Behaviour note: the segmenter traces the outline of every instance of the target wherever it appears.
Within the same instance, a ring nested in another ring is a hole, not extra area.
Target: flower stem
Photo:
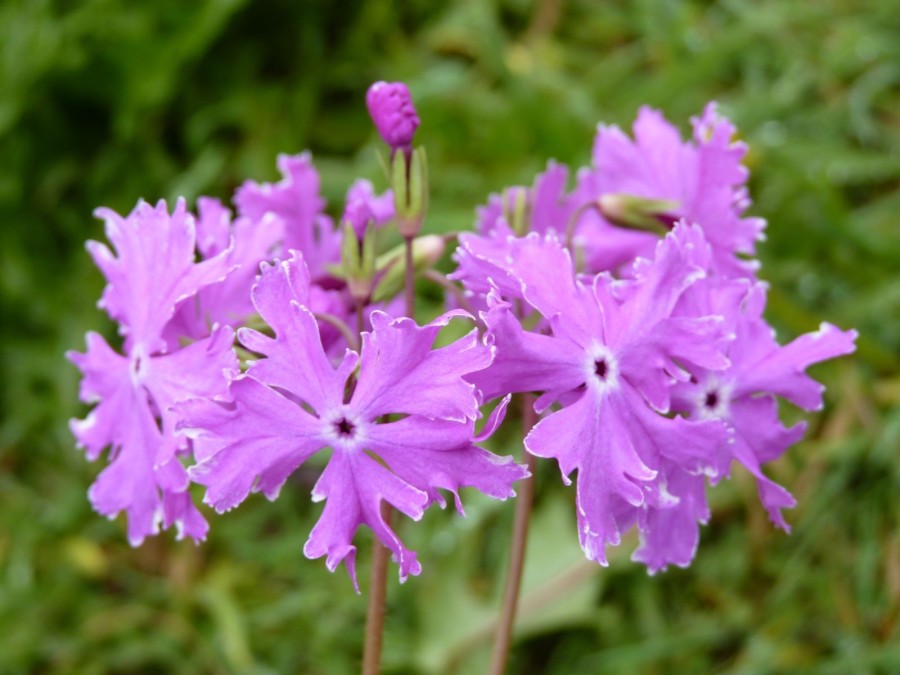
[[[523,458],[532,476],[519,483],[519,492],[516,501],[512,539],[506,584],[501,612],[496,628],[490,668],[491,675],[503,675],[505,672],[516,614],[524,565],[530,516],[532,508],[536,467],[536,459],[522,447]],[[535,422],[535,414],[533,408],[533,394],[527,393],[521,397],[522,409],[523,439]]]
[[[363,658],[363,675],[378,675],[380,668],[387,590],[387,574],[390,551],[376,538],[373,543],[373,552],[369,596],[369,602],[367,612],[364,653]],[[386,528],[391,528],[392,508],[386,502],[382,502],[381,511]]]
[[[405,237],[405,258],[404,281],[406,316],[415,320],[415,271],[413,251],[413,237]]]
[[[363,675],[378,675],[380,668],[387,590],[387,573],[390,551],[376,538],[373,544],[372,571],[370,582],[369,601],[367,612],[365,642],[363,660]],[[413,261],[413,237],[405,237],[405,269],[404,282],[406,315],[415,321],[415,271]],[[386,527],[390,529],[393,508],[384,500],[381,504],[381,514]]]
[[[350,348],[355,351],[359,351],[360,339],[359,331],[355,332],[341,319],[333,314],[322,312],[314,312],[313,315],[318,321],[326,323],[336,328],[341,334],[347,342]]]

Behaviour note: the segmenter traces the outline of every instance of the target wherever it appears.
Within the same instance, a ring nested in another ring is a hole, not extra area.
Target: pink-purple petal
[[[190,468],[191,479],[208,487],[203,501],[222,512],[235,507],[255,489],[261,489],[272,499],[288,476],[313,454],[327,444],[320,436],[321,424],[297,404],[248,376],[243,376],[231,382],[230,391],[233,402],[227,403],[197,398],[180,403],[176,409],[182,421],[179,426],[193,441],[198,464]]]
[[[420,520],[427,502],[427,494],[409,485],[364,453],[335,451],[313,490],[313,500],[325,502],[325,506],[304,547],[304,554],[311,559],[325,556],[328,569],[332,571],[343,561],[354,584],[358,588],[355,572],[355,547],[351,543],[358,527],[365,524],[384,545],[392,551],[394,560],[398,563],[400,580],[404,582],[409,575],[419,575],[421,568],[414,552],[406,549],[400,539],[384,520],[381,505],[386,502],[413,520]]]
[[[372,312],[373,331],[363,335],[359,381],[350,403],[369,418],[391,413],[403,413],[457,421],[474,420],[478,414],[478,402],[474,394],[474,386],[465,380],[464,376],[487,367],[492,359],[491,349],[482,344],[475,329],[449,345],[436,349],[431,349],[439,332],[454,316],[467,317],[466,312],[449,312],[421,327],[408,318],[392,319],[382,312]]]

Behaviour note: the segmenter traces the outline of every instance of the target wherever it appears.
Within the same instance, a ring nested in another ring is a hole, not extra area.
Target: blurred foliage
[[[225,517],[213,516],[210,540],[199,548],[162,536],[134,550],[125,541],[122,518],[110,523],[92,513],[84,493],[97,471],[75,448],[64,421],[84,411],[76,402],[77,371],[61,359],[65,349],[82,348],[86,329],[113,330],[94,305],[103,283],[82,248],[84,239],[103,236],[91,209],[102,204],[127,212],[139,198],[211,195],[227,198],[244,178],[275,179],[274,155],[309,148],[315,153],[332,207],[356,174],[384,184],[362,98],[375,79],[404,79],[416,97],[433,178],[432,231],[469,228],[475,206],[508,183],[527,183],[550,157],[576,166],[587,162],[597,121],[628,124],[642,103],[660,108],[684,128],[709,98],[718,100],[749,143],[755,213],[770,219],[762,275],[772,282],[770,316],[783,341],[826,320],[861,330],[859,354],[813,371],[829,385],[827,409],[813,417],[809,436],[772,470],[800,499],[789,538],[769,527],[747,476],[740,475],[713,491],[714,514],[693,567],[652,577],[628,560],[628,541],[607,570],[586,565],[578,548],[570,497],[553,466],[542,466],[513,673],[733,672],[900,673],[900,223],[900,17],[894,2],[767,0],[592,2],[588,0],[312,1],[8,0],[0,5],[0,412],[0,672],[343,673],[357,670],[365,608],[346,578],[302,557],[302,544],[319,511],[306,496],[315,476],[303,472],[274,505],[258,498]],[[512,507],[469,496],[468,519],[437,511],[403,533],[421,553],[423,576],[391,587],[384,670],[397,674],[483,672],[505,564]],[[502,449],[518,453],[515,432],[508,430]]]

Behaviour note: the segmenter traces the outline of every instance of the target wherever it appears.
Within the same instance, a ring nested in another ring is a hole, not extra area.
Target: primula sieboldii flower
[[[485,297],[492,288],[496,288],[506,300],[520,298],[520,283],[510,270],[512,262],[508,249],[510,240],[532,232],[543,235],[552,233],[564,239],[568,224],[577,209],[577,204],[566,192],[568,169],[565,165],[550,161],[546,170],[537,176],[531,188],[517,186],[508,188],[501,194],[491,194],[487,204],[476,209],[476,233],[462,233],[458,236],[459,246],[454,255],[458,267],[448,278],[460,281],[472,297],[472,303],[486,310]]]
[[[326,203],[320,192],[320,179],[309,152],[298,155],[279,155],[276,160],[283,179],[277,183],[258,183],[249,179],[237,190],[234,199],[239,214],[259,222],[268,212],[277,215],[285,224],[280,254],[286,257],[288,250],[301,250],[315,280],[326,274],[326,265],[338,262],[340,255],[340,232],[331,219],[324,211]]]
[[[284,229],[284,223],[274,213],[265,213],[258,222],[244,216],[233,220],[230,210],[217,199],[201,196],[198,200],[197,235],[197,248],[204,261],[224,254],[229,273],[221,281],[202,287],[191,302],[181,303],[176,315],[166,326],[165,336],[170,345],[177,346],[183,338],[198,339],[208,336],[210,327],[216,324],[237,327],[255,312],[250,299],[250,289],[258,273],[260,263],[271,259],[280,247]]]
[[[720,316],[673,316],[673,310],[686,289],[705,276],[711,254],[699,228],[681,223],[657,246],[655,260],[639,264],[626,288],[620,291],[609,275],[600,274],[584,282],[576,279],[569,253],[554,237],[541,238],[535,235],[509,241],[510,270],[520,282],[522,299],[546,320],[550,335],[524,331],[509,305],[494,291],[489,297],[491,308],[483,317],[498,353],[490,369],[469,376],[489,397],[517,391],[542,391],[535,408],[541,413],[557,401],[562,407],[541,419],[525,439],[526,450],[537,456],[557,458],[565,481],[577,469],[577,512],[580,541],[588,558],[606,564],[605,545],[619,543],[621,531],[639,521],[647,508],[687,509],[692,519],[698,515],[690,504],[673,495],[666,484],[666,470],[671,464],[693,475],[704,474],[715,476],[728,468],[728,430],[719,420],[688,420],[680,416],[668,417],[671,383],[688,377],[683,362],[719,371],[729,365],[721,350],[729,337]]]
[[[802,421],[787,429],[779,422],[777,397],[782,397],[806,411],[821,409],[824,388],[804,372],[813,364],[855,351],[856,330],[843,331],[828,323],[823,323],[817,332],[804,334],[784,346],[777,344],[772,327],[762,318],[766,300],[765,287],[761,282],[745,285],[738,309],[733,315],[735,339],[726,349],[730,364],[728,368],[716,372],[694,367],[691,381],[677,383],[673,394],[676,407],[696,419],[722,419],[734,430],[733,455],[757,480],[760,499],[773,523],[784,530],[790,530],[780,510],[795,506],[795,501],[788,491],[764,475],[762,465],[778,458],[792,445],[802,438],[806,425]],[[720,306],[734,303],[724,292],[710,295],[712,302]]]
[[[72,420],[70,427],[91,460],[97,459],[105,448],[110,447],[110,465],[102,471],[88,493],[94,508],[110,518],[125,510],[128,516],[128,540],[135,546],[160,527],[178,526],[180,534],[203,540],[208,525],[189,499],[187,473],[177,457],[188,451],[187,440],[175,434],[176,421],[171,410],[176,401],[191,396],[217,396],[224,393],[227,379],[223,373],[237,369],[230,327],[214,327],[209,336],[181,349],[171,349],[163,337],[178,305],[192,299],[200,289],[226,277],[228,249],[201,263],[194,263],[195,225],[182,200],[170,216],[163,201],[153,207],[142,201],[126,219],[105,208],[96,213],[106,221],[106,233],[117,254],[98,242],[88,242],[88,249],[109,282],[99,304],[119,323],[124,339],[124,355],[116,353],[98,333],[87,333],[87,353],[68,352],[67,356],[84,372],[79,395],[84,402],[98,404],[84,420]]]
[[[461,312],[449,313],[422,327],[407,318],[392,319],[381,311],[371,314],[372,330],[363,334],[361,353],[348,350],[336,368],[323,349],[314,317],[308,310],[310,275],[296,251],[289,260],[265,266],[252,294],[258,313],[274,330],[274,338],[247,328],[238,333],[243,346],[264,356],[230,384],[231,403],[194,399],[177,406],[185,421],[182,425],[194,442],[198,464],[190,470],[193,480],[207,486],[205,501],[221,512],[240,504],[251,491],[260,491],[273,500],[291,473],[313,455],[330,446],[332,454],[312,493],[315,501],[325,501],[325,507],[303,550],[310,559],[324,556],[331,571],[343,561],[355,583],[355,550],[352,540],[359,525],[367,525],[393,553],[402,579],[421,570],[414,552],[407,549],[381,516],[382,500],[416,521],[430,503],[445,503],[438,489],[451,490],[461,511],[457,490],[468,485],[501,500],[515,495],[510,484],[528,474],[524,468],[473,445],[491,433],[503,417],[505,401],[498,407],[481,436],[473,439],[480,400],[475,388],[462,378],[489,365],[493,351],[480,342],[475,331],[443,348],[432,349],[439,330]],[[402,415],[401,420],[385,421],[387,415]]]
[[[328,314],[346,323],[353,323],[356,308],[354,300],[346,290],[344,281],[335,277],[332,271],[340,262],[341,231],[324,212],[325,201],[320,192],[320,179],[308,152],[295,156],[279,155],[277,164],[284,178],[276,184],[247,181],[237,190],[234,200],[241,217],[235,221],[234,237],[244,233],[244,241],[235,241],[235,250],[249,249],[233,255],[239,256],[240,272],[235,272],[236,279],[230,282],[234,291],[245,281],[252,283],[261,261],[288,256],[288,250],[301,250],[312,277],[308,308],[316,314]],[[344,219],[349,219],[360,233],[370,219],[377,228],[395,217],[393,196],[390,190],[378,195],[369,181],[359,178],[347,191]],[[326,349],[332,354],[340,354],[347,344],[340,332],[327,322],[320,326]],[[244,311],[250,307],[249,283],[242,297]],[[366,323],[370,312],[386,306],[370,305],[363,311]],[[210,289],[204,295],[225,295],[228,290]],[[269,243],[279,223],[281,231],[274,246]],[[270,254],[260,259],[257,254],[263,245]]]
[[[163,335],[165,326],[172,318],[178,306],[196,293],[201,288],[224,279],[229,269],[226,250],[200,263],[195,263],[196,226],[194,218],[187,210],[183,199],[179,199],[171,216],[162,200],[154,207],[141,201],[126,219],[107,208],[98,208],[94,214],[105,220],[107,237],[116,250],[117,257],[103,243],[88,241],[86,247],[108,282],[98,305],[120,324],[120,332],[124,337],[126,351],[138,349],[150,354],[167,350]]]
[[[407,85],[400,82],[391,83],[380,81],[371,85],[367,92],[366,102],[369,113],[380,136],[394,151],[398,149],[409,151],[420,120],[416,111]]]
[[[593,152],[593,168],[581,173],[576,191],[583,200],[597,200],[610,195],[625,195],[654,200],[667,200],[676,205],[672,212],[660,214],[661,222],[671,224],[681,218],[700,225],[713,251],[712,270],[726,277],[752,277],[759,264],[755,261],[742,259],[737,254],[754,255],[756,242],[762,238],[765,220],[741,215],[750,203],[745,185],[749,173],[741,163],[747,145],[732,140],[736,128],[717,113],[715,103],[709,103],[700,118],[693,118],[693,139],[683,143],[677,129],[657,111],[648,107],[641,108],[633,127],[634,141],[617,127],[599,125]],[[638,255],[650,255],[657,236],[635,231],[620,242],[622,231],[598,216],[596,210],[588,210],[580,218],[578,232],[585,249],[588,268],[598,271],[616,268]]]

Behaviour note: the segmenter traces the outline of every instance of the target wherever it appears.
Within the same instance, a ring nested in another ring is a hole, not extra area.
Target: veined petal
[[[189,491],[185,490],[181,492],[163,492],[163,527],[168,528],[175,526],[177,531],[177,539],[180,540],[187,536],[197,542],[205,540],[209,527],[208,523],[193,502]]]
[[[620,542],[620,526],[613,514],[614,499],[619,498],[637,508],[644,503],[646,486],[656,477],[656,472],[641,461],[621,417],[622,411],[614,402],[618,399],[614,394],[601,399],[588,390],[578,401],[546,417],[535,426],[525,439],[525,447],[533,456],[557,458],[565,482],[571,472],[578,469],[577,502],[580,541],[589,559],[606,564],[605,545]]]
[[[335,369],[323,348],[317,323],[311,312],[302,303],[309,300],[309,277],[301,255],[294,253],[289,261],[283,261],[271,266],[264,266],[260,277],[253,289],[254,302],[261,316],[275,331],[274,339],[247,327],[238,331],[238,336],[244,347],[268,357],[252,363],[249,371],[257,380],[292,393],[319,412],[342,403],[345,383],[356,364],[357,354],[348,351],[341,365]]]
[[[855,351],[856,330],[843,331],[831,324],[822,323],[818,331],[802,335],[790,343],[773,351],[752,365],[742,364],[742,375],[735,389],[735,396],[757,392],[769,392],[785,398],[804,409],[811,410],[821,408],[823,387],[804,372],[810,365]]]
[[[645,405],[636,394],[625,389],[624,398],[628,401],[625,414],[620,422],[628,426],[632,442],[645,462],[650,462],[655,466],[660,464],[660,458],[665,458],[687,472],[694,474],[704,474],[716,477],[727,474],[731,458],[730,437],[726,425],[719,419],[689,420],[679,416],[668,418],[655,412]]]
[[[757,480],[759,497],[773,524],[786,531],[790,529],[781,512],[784,508],[793,508],[797,502],[790,493],[767,477],[762,470],[761,464],[777,459],[792,445],[799,441],[805,432],[806,425],[803,421],[787,429],[779,422],[777,400],[772,396],[746,396],[730,402],[731,422],[735,431],[734,458],[744,466]]]
[[[165,201],[160,201],[155,208],[142,201],[125,219],[107,208],[96,209],[95,216],[105,219],[107,236],[117,252],[115,256],[105,245],[91,241],[86,246],[109,283],[99,303],[121,326],[121,331],[126,339],[126,351],[131,352],[135,345],[142,344],[145,351],[150,354],[165,351],[167,345],[162,336],[165,325],[173,316],[179,303],[195,294],[203,287],[223,279],[228,272],[226,252],[199,263],[194,263],[196,235],[194,219],[187,211],[183,200],[179,200],[172,214],[168,213]]]
[[[373,331],[363,334],[359,380],[350,403],[364,416],[370,419],[384,414],[401,413],[458,421],[472,420],[477,417],[479,404],[475,394],[475,387],[462,378],[488,366],[492,358],[491,350],[480,341],[476,330],[442,348],[431,349],[440,330],[455,316],[468,317],[465,312],[456,311],[444,314],[431,323],[421,327],[409,318],[392,319],[382,312],[373,312],[371,316]]]
[[[128,524],[128,539],[132,546],[140,545],[145,537],[157,534],[165,517],[164,508],[164,497],[173,493],[184,494],[188,485],[187,474],[176,458],[166,464],[154,466],[153,461],[161,443],[160,433],[147,402],[136,398],[128,410],[127,424],[123,424],[123,433],[120,447],[114,448],[112,462],[101,472],[89,491],[90,502],[98,512],[112,518],[122,511],[127,512]],[[205,529],[193,523],[188,534],[202,539],[205,535]],[[142,394],[135,392],[136,397]]]
[[[282,255],[293,249],[302,251],[313,276],[318,277],[324,273],[326,264],[338,261],[340,254],[340,233],[324,212],[325,202],[320,193],[320,179],[308,152],[298,155],[279,155],[276,160],[283,179],[277,183],[259,183],[247,180],[237,191],[234,200],[240,214],[259,221],[266,213],[273,213],[283,221],[285,229]]]
[[[175,431],[178,418],[172,408],[177,402],[195,397],[220,398],[226,396],[228,380],[239,372],[238,360],[232,348],[233,332],[229,326],[215,328],[210,337],[191,344],[175,352],[150,358],[143,382],[155,403],[161,420],[163,441],[155,462],[162,465],[173,458],[177,449],[184,447],[185,443],[176,438]]]
[[[669,504],[661,508],[650,507],[643,512],[639,522],[640,545],[632,555],[632,560],[645,564],[651,575],[664,570],[671,564],[681,567],[688,567],[693,559],[699,544],[699,525],[707,523],[710,513],[705,492],[705,481],[703,476],[691,474],[670,461],[663,461],[659,478],[665,482],[665,490],[673,499]]]
[[[457,511],[464,512],[457,492],[462,487],[474,487],[483,493],[497,499],[506,499],[515,495],[511,483],[526,477],[528,473],[524,467],[513,463],[511,457],[500,457],[472,444],[473,426],[471,422],[454,422],[446,420],[431,420],[417,416],[410,416],[395,422],[373,426],[369,431],[366,446],[383,459],[397,476],[428,495],[428,504],[436,502],[443,507],[446,501],[438,490],[445,489],[454,494]]]
[[[511,306],[493,295],[488,297],[491,308],[481,316],[488,328],[488,340],[496,349],[496,355],[489,368],[468,375],[466,379],[476,384],[487,400],[509,393],[547,390],[548,389],[566,391],[576,388],[584,383],[584,373],[583,358],[570,341],[525,331],[513,314]]]
[[[344,562],[354,585],[358,589],[355,571],[355,546],[351,543],[358,527],[364,524],[370,527],[377,538],[392,551],[394,559],[399,565],[400,580],[404,582],[409,575],[418,575],[422,569],[413,552],[405,548],[396,533],[385,523],[381,510],[381,502],[385,501],[412,519],[419,520],[427,503],[427,494],[407,484],[362,452],[335,451],[313,490],[313,501],[325,501],[325,507],[319,520],[313,529],[304,547],[304,554],[311,559],[326,556],[327,569],[334,571],[340,563]]]
[[[253,489],[261,491],[270,499],[274,499],[289,475],[313,454],[327,444],[320,436],[321,424],[300,406],[246,374],[232,381],[229,388],[233,403],[224,403],[201,398],[187,400],[174,406],[180,420],[179,429],[192,439],[198,464],[189,469],[192,480],[208,487],[204,501],[222,513],[241,503]]]
[[[473,233],[461,233],[458,238],[460,243],[453,255],[458,267],[447,278],[460,281],[469,292],[477,294],[486,294],[495,287],[505,299],[521,298],[521,284],[511,271],[511,260],[508,240],[514,238],[512,234],[504,234],[495,232],[488,235],[480,235]]]
[[[79,397],[83,403],[99,403],[84,420],[70,420],[70,429],[80,445],[85,448],[89,460],[96,460],[107,446],[120,446],[124,437],[124,422],[128,419],[135,402],[134,385],[131,378],[129,360],[111,349],[104,338],[96,332],[89,332],[86,337],[87,349],[85,353],[70,351],[66,355],[84,374],[80,384]]]

